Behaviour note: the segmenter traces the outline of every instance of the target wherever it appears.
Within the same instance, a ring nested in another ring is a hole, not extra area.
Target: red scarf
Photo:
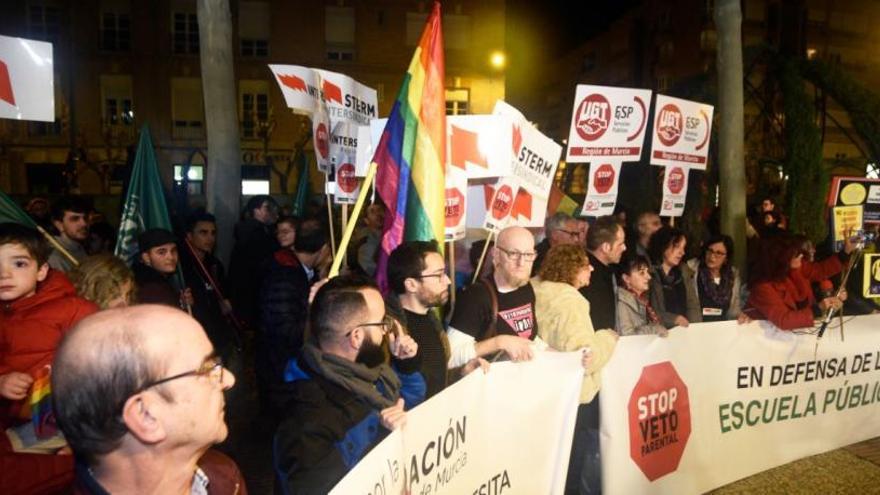
[[[646,312],[648,319],[648,323],[660,323],[659,317],[651,305],[649,300],[647,296],[647,291],[642,293],[641,295],[637,294],[632,290],[628,286],[624,288],[636,297],[637,301],[638,301],[646,307]]]

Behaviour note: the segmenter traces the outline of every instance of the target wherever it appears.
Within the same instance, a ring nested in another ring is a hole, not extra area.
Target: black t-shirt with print
[[[495,324],[496,334],[514,335],[534,341],[538,333],[535,312],[535,296],[533,288],[529,283],[513,291],[505,293],[499,293],[493,279],[490,284],[495,291],[498,302],[498,311]],[[484,340],[494,335],[486,335],[492,320],[492,299],[485,284],[480,282],[472,285],[463,291],[457,298],[455,311],[449,326],[472,336],[478,341]]]
[[[421,358],[421,372],[425,379],[427,388],[425,400],[443,390],[447,384],[447,354],[443,341],[445,337],[442,325],[432,312],[422,315],[404,309],[407,329],[418,345],[418,353]]]

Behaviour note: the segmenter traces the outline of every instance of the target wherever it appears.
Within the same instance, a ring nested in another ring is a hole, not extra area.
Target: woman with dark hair
[[[751,319],[742,311],[741,288],[741,280],[737,270],[731,263],[733,256],[733,241],[729,236],[719,234],[711,237],[704,243],[701,255],[682,265],[682,272],[688,300],[695,300],[697,304],[688,304],[687,319],[691,322],[711,322],[737,319],[741,323],[747,323]]]
[[[687,327],[689,323],[687,316],[689,307],[694,308],[699,304],[693,299],[689,301],[680,265],[685,253],[687,241],[685,234],[677,228],[666,226],[654,233],[649,241],[648,250],[652,264],[652,278],[650,288],[650,300],[660,319],[662,324],[668,328],[678,326]]]
[[[617,295],[617,330],[621,336],[634,335],[656,334],[662,337],[666,336],[668,331],[661,321],[647,295],[652,277],[650,261],[646,257],[639,255],[627,255],[618,265],[618,271],[617,276],[619,288]]]
[[[747,305],[749,311],[754,318],[767,319],[782,331],[813,326],[815,316],[822,314],[830,308],[839,309],[845,299],[845,293],[841,294],[841,298],[834,296],[824,298],[817,303],[809,282],[828,278],[840,272],[855,246],[847,239],[844,245],[844,251],[819,262],[811,262],[804,259],[803,243],[790,236],[780,235],[763,240],[760,255],[753,264],[750,283],[750,294]]]

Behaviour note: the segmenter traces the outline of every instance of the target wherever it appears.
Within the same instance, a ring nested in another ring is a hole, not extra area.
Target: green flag
[[[309,167],[308,159],[304,151],[299,152],[301,167],[296,194],[292,206],[292,215],[299,217],[305,216],[308,208],[308,203],[311,196],[309,173],[308,171]]]
[[[173,232],[169,217],[148,125],[144,124],[141,131],[124,208],[122,215],[114,254],[131,264],[139,252],[137,236],[147,229],[160,228]]]
[[[30,216],[11,198],[1,191],[0,192],[0,223],[10,222],[15,223],[22,224],[35,229],[38,227]]]

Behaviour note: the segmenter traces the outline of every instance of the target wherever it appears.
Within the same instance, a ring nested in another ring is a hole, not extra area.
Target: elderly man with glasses
[[[279,405],[287,414],[277,430],[274,445],[274,462],[278,488],[281,493],[326,493],[391,430],[398,428],[406,422],[406,411],[424,400],[425,382],[419,371],[417,342],[402,332],[401,325],[387,315],[381,293],[369,280],[353,276],[342,276],[331,279],[317,291],[309,313],[309,337],[300,355],[289,362],[285,372],[285,394],[277,395],[285,399]]]
[[[464,365],[476,357],[485,356],[492,360],[504,355],[513,361],[528,360],[533,357],[532,344],[537,342],[539,348],[545,347],[538,337],[537,320],[535,316],[535,294],[529,280],[533,263],[537,255],[533,235],[524,227],[508,227],[500,232],[493,250],[493,275],[470,286],[457,298],[456,307],[449,326],[448,334],[451,350],[450,368]]]
[[[537,255],[532,264],[531,273],[532,277],[536,275],[546,255],[550,248],[558,245],[573,244],[582,244],[581,235],[581,230],[578,221],[566,213],[558,212],[546,219],[545,226],[545,238],[534,247]]]
[[[58,423],[77,459],[75,493],[96,494],[119,493],[181,493],[204,494],[246,493],[244,481],[232,460],[208,448],[226,439],[224,392],[234,386],[235,378],[223,365],[198,322],[180,310],[164,306],[142,305],[126,308],[103,311],[82,320],[65,338],[57,353],[52,372],[53,405]]]

